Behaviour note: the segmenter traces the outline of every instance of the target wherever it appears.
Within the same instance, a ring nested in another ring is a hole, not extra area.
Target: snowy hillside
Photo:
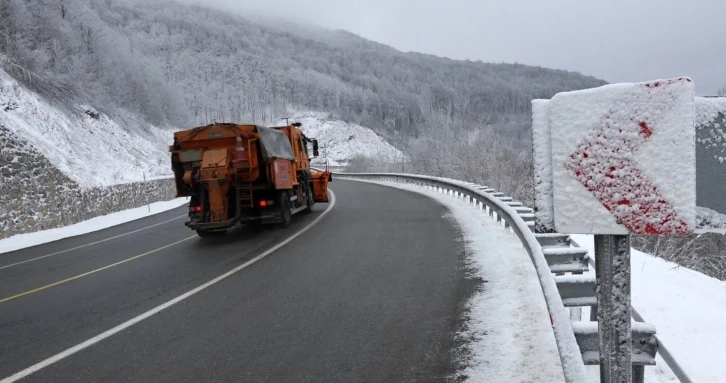
[[[401,152],[391,145],[383,138],[368,128],[356,124],[332,119],[329,113],[309,112],[300,112],[293,115],[289,122],[302,122],[302,129],[308,137],[318,139],[320,155],[317,159],[313,160],[313,164],[323,164],[327,161],[330,166],[346,166],[353,156],[360,155],[375,157],[394,162],[396,158],[400,158]],[[284,125],[286,121],[280,120],[275,125]]]
[[[26,88],[5,72],[0,69],[0,122],[13,134],[26,141],[40,152],[56,167],[81,186],[85,188],[138,181],[171,176],[167,148],[172,138],[171,130],[157,127],[144,123],[130,114],[113,118],[90,107],[79,105],[74,112],[53,104]]]
[[[173,129],[153,126],[128,113],[116,118],[97,111],[92,107],[77,104],[75,112],[53,104],[26,88],[5,72],[0,69],[0,123],[13,134],[26,141],[40,152],[56,167],[79,185],[86,188],[134,182],[171,176],[167,148],[171,142]],[[345,166],[352,157],[359,154],[388,158],[392,161],[401,153],[371,130],[356,124],[332,119],[327,113],[300,112],[293,115],[292,121],[301,122],[306,135],[318,139],[320,146],[320,156],[314,163],[323,164],[328,160],[330,166]]]

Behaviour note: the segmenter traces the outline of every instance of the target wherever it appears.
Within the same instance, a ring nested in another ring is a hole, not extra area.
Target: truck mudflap
[[[315,202],[329,202],[328,188],[327,190],[328,183],[332,181],[332,173],[326,170],[321,172],[312,172],[313,183],[314,199]]]

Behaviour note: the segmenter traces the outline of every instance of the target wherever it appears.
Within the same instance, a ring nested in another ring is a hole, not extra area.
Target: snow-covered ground
[[[655,325],[659,339],[664,342],[673,356],[694,382],[702,382],[715,383],[726,382],[726,367],[723,363],[723,346],[726,342],[726,282],[716,279],[678,265],[633,249],[631,253],[632,277],[632,304],[645,321]],[[581,246],[590,250],[590,254],[594,259],[594,241],[592,235],[573,235],[572,238]],[[674,380],[658,380],[664,382],[678,382]]]
[[[9,238],[0,240],[0,254],[75,236],[81,235],[100,230],[173,209],[188,203],[188,199],[185,197],[176,199],[169,201],[157,202],[149,205],[117,212],[102,216],[96,217],[86,221],[64,227],[29,233],[16,235]]]
[[[167,149],[172,140],[172,131],[144,123],[131,115],[113,118],[88,106],[78,105],[75,114],[49,102],[20,84],[4,71],[0,70],[0,122],[17,136],[26,140],[47,158],[57,168],[83,187],[102,186],[139,181],[171,176]],[[95,114],[96,118],[88,114]]]
[[[547,309],[535,270],[528,255],[516,236],[506,231],[493,220],[468,204],[451,196],[444,195],[418,187],[386,182],[377,183],[426,195],[447,207],[451,216],[461,228],[470,258],[470,266],[476,276],[486,281],[481,290],[474,295],[468,304],[470,315],[467,328],[460,336],[471,341],[469,358],[465,361],[467,366],[462,373],[472,382],[518,382],[545,383],[564,382],[559,356]]]
[[[316,164],[325,164],[327,159],[329,166],[345,166],[356,155],[374,156],[378,158],[387,157],[393,162],[400,157],[401,152],[391,145],[383,138],[367,127],[331,118],[329,113],[313,112],[297,112],[290,118],[290,122],[302,122],[302,129],[306,136],[317,139],[319,143],[320,157],[312,162]],[[285,125],[285,120],[277,121],[277,125]]]

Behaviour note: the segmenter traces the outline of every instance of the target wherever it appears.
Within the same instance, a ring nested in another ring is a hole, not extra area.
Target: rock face
[[[45,157],[26,142],[16,136],[4,126],[0,125],[0,200],[0,239],[9,237],[13,235],[70,225],[84,220],[122,210],[138,207],[150,203],[175,198],[175,189],[172,179],[165,179],[116,185],[107,187],[82,188],[52,165]]]

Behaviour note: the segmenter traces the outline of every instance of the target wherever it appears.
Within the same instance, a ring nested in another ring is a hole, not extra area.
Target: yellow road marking
[[[0,380],[0,383],[12,383],[30,375],[56,363],[68,357],[121,332],[130,327],[214,285],[220,282],[263,259],[289,243],[313,227],[329,213],[335,205],[336,198],[332,190],[328,189],[331,195],[329,204],[326,210],[306,226],[283,241],[255,257],[227,272],[183,294],[123,323],[118,325],[83,342],[33,365],[6,378]]]
[[[0,266],[0,270],[12,267],[34,261],[69,252],[115,239],[149,229],[187,216],[186,214],[180,216],[152,225],[114,236],[75,247],[59,251],[49,254],[26,260],[3,266]],[[0,257],[1,256],[6,253],[0,253]],[[66,239],[62,238],[58,240]],[[22,249],[16,249],[21,251]],[[10,251],[16,251],[15,249]]]
[[[15,295],[1,299],[0,300],[0,304],[25,296],[51,288],[77,279],[120,265],[134,260],[159,251],[170,247],[196,237],[196,234],[175,242],[127,259],[75,276],[59,281],[47,285]]]

